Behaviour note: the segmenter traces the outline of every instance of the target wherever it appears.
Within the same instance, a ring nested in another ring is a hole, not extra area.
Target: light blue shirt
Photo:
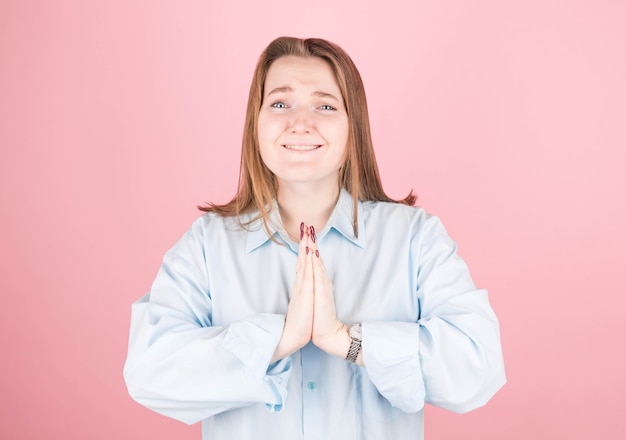
[[[423,439],[423,407],[425,402],[457,412],[465,412],[484,405],[505,382],[498,323],[485,291],[475,287],[468,270],[439,219],[418,208],[393,203],[358,202],[358,238],[353,233],[353,203],[350,194],[343,190],[326,227],[318,233],[319,250],[333,284],[338,320],[348,324],[362,322],[363,367],[325,353],[311,343],[289,357],[269,364],[280,338],[294,280],[298,247],[280,225],[278,210],[273,208],[270,226],[274,237],[283,245],[273,242],[257,220],[245,231],[236,220],[209,213],[197,219],[177,244],[166,255],[150,292],[132,306],[131,333],[124,375],[131,396],[146,407],[189,424],[202,421],[203,439],[343,439]]]

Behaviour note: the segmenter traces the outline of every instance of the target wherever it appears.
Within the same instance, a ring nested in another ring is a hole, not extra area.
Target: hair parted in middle
[[[388,197],[383,190],[375,157],[371,135],[365,91],[361,77],[354,63],[345,51],[335,44],[326,40],[316,38],[302,39],[290,37],[279,37],[270,43],[261,55],[255,69],[250,89],[244,127],[238,191],[232,200],[224,205],[210,204],[198,209],[224,216],[234,216],[255,211],[259,213],[253,220],[261,218],[265,229],[269,232],[268,225],[269,211],[277,194],[277,180],[261,158],[258,136],[258,118],[263,101],[265,81],[270,67],[274,61],[284,56],[315,57],[323,59],[331,66],[342,95],[348,117],[349,131],[345,163],[340,169],[338,186],[351,193],[354,202],[353,215],[354,236],[358,236],[357,200],[368,201],[381,201],[415,205],[416,197],[412,191],[405,199],[395,200]]]

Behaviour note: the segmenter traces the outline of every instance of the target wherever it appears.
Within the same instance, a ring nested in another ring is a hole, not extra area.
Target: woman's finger
[[[307,245],[308,241],[308,237],[306,231],[309,228],[302,222],[300,226],[300,237],[299,248],[296,267],[296,274],[301,273],[304,267],[305,255],[305,249]]]

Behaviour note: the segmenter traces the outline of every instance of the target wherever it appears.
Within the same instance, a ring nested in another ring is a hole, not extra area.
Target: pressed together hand
[[[304,346],[310,341],[323,350],[333,355],[344,356],[350,343],[346,325],[339,321],[337,317],[332,283],[329,279],[317,244],[317,240],[313,226],[308,226],[302,223],[300,229],[300,243],[296,269],[296,276],[282,336],[278,346],[274,354],[273,361],[286,357]]]

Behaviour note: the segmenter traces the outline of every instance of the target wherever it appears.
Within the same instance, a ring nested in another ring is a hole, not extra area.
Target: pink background
[[[256,58],[267,43],[278,35],[321,36],[343,45],[360,68],[368,93],[375,144],[383,179],[391,196],[401,197],[414,187],[424,208],[442,217],[479,285],[486,287],[500,320],[509,382],[487,406],[465,416],[427,407],[427,439],[626,439],[625,377],[626,237],[626,5],[622,0],[430,1],[379,2],[355,1],[282,2],[188,1],[5,1],[0,2],[0,272],[0,357],[0,439],[200,439],[200,426],[189,427],[145,410],[129,398],[122,379],[131,303],[148,290],[162,257],[199,214],[195,206],[206,201],[226,201],[235,193],[246,96]]]

